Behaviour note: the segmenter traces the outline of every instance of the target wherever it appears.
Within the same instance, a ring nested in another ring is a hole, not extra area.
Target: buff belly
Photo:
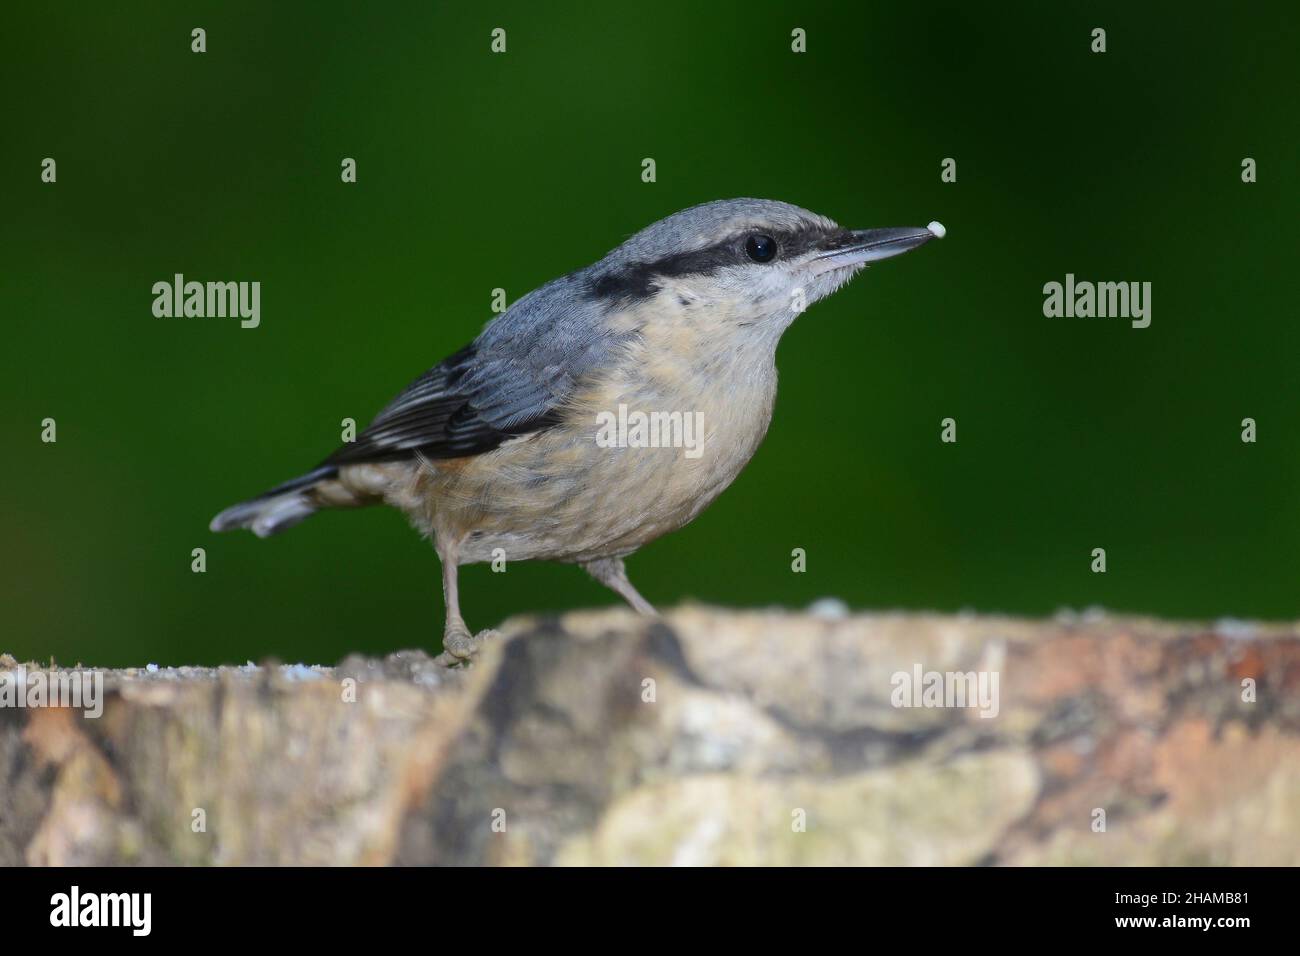
[[[731,408],[702,409],[703,438],[698,457],[690,457],[682,447],[604,447],[598,443],[596,414],[576,411],[568,421],[547,430],[513,439],[495,450],[471,458],[352,466],[340,472],[336,504],[359,504],[378,499],[403,511],[420,532],[459,542],[459,563],[486,562],[503,553],[506,560],[546,559],[574,563],[628,555],[645,544],[688,523],[730,484],[760,444],[770,418],[770,401],[755,406],[740,402]]]

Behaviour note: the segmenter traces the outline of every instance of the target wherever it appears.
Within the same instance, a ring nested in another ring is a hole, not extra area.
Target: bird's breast
[[[454,474],[448,469],[430,485],[440,522],[476,535],[465,546],[466,560],[484,560],[492,548],[502,547],[510,557],[580,561],[629,552],[689,522],[730,484],[756,451],[771,419],[777,383],[773,350],[745,348],[699,322],[669,321],[658,315],[659,321],[645,321],[608,364],[590,377],[565,406],[562,420],[553,427],[509,442],[494,451],[467,460]]]

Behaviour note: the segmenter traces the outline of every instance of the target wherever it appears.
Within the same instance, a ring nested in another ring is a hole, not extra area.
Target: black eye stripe
[[[753,230],[729,236],[713,244],[693,251],[671,254],[657,260],[622,263],[616,268],[590,272],[586,278],[589,295],[598,299],[629,302],[649,299],[659,287],[662,279],[690,275],[710,275],[729,266],[752,265],[753,261],[744,248],[750,235],[768,236],[777,242],[777,261],[787,261],[798,258],[814,248],[822,248],[828,240],[835,241],[839,232],[848,239],[848,232],[809,226],[796,229]]]

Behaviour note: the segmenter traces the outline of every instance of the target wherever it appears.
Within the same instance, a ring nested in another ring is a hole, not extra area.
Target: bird
[[[625,559],[648,543],[689,523],[730,485],[757,450],[771,422],[777,388],[776,349],[783,333],[808,306],[836,291],[868,264],[904,253],[946,234],[943,225],[853,230],[799,206],[775,200],[741,198],[707,202],[676,212],[630,236],[597,262],[546,283],[520,298],[485,325],[478,338],[415,378],[357,435],[308,472],[222,511],[209,524],[213,532],[245,527],[261,538],[277,534],[322,510],[382,504],[396,508],[432,543],[441,564],[445,609],[441,661],[450,665],[470,662],[496,631],[471,632],[460,610],[458,567],[498,559],[552,561],[578,565],[644,615],[657,613],[627,577]]]

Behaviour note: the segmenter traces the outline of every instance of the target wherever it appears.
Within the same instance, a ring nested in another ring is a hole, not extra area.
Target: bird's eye
[[[773,238],[766,235],[756,234],[748,237],[745,243],[745,252],[751,260],[760,263],[770,262],[775,256],[777,251],[777,244]]]

